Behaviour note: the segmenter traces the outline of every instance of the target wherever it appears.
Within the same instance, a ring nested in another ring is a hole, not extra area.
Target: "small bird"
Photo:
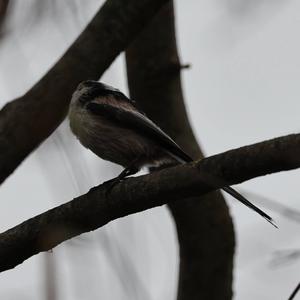
[[[115,179],[119,181],[128,176],[137,173],[143,166],[160,166],[166,164],[182,163],[194,161],[189,155],[188,155],[162,130],[146,116],[144,112],[137,108],[136,103],[127,97],[119,90],[108,85],[92,80],[88,80],[79,84],[72,97],[69,112],[70,126],[72,131],[77,137],[83,146],[89,149],[102,159],[110,161],[123,166],[124,170]],[[276,227],[271,217],[253,204],[231,187],[228,186],[221,188],[226,192],[263,217],[269,222]]]

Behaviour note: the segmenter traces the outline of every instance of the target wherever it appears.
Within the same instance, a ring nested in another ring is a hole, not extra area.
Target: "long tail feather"
[[[235,198],[248,207],[253,210],[264,218],[275,227],[278,228],[273,219],[259,208],[253,204],[243,196],[231,187],[227,186],[228,187],[223,187],[222,190],[226,192]]]
[[[229,194],[238,200],[249,208],[253,210],[264,218],[276,228],[278,228],[273,219],[263,211],[259,208],[253,204],[243,196],[235,190],[232,188],[228,186],[222,188],[222,190]],[[184,152],[182,151],[180,147],[176,145],[178,148],[176,152],[172,151],[169,153],[173,156],[180,162],[190,162],[194,160]]]

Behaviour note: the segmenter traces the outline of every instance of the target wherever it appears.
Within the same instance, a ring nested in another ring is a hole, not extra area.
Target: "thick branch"
[[[232,277],[234,246],[235,242],[232,221],[225,201],[220,191],[204,195],[201,200],[197,197],[178,201],[169,205],[177,230],[179,244],[180,258],[178,293],[178,300],[209,299],[213,300],[221,299],[226,300],[232,298]],[[182,67],[178,55],[174,22],[173,1],[169,1],[168,5],[164,6],[146,28],[130,46],[126,52],[128,75],[131,96],[140,103],[147,114],[168,133],[188,153],[194,158],[202,158],[203,155],[198,145],[189,122],[185,107],[183,94],[181,86],[180,71]]]
[[[161,205],[188,197],[204,194],[213,189],[208,183],[213,178],[224,178],[220,180],[213,180],[215,188],[230,184],[238,183],[259,176],[300,167],[300,158],[298,154],[300,150],[300,134],[288,136],[233,150],[201,160],[201,161],[166,169],[144,176],[128,179],[118,184],[107,194],[107,185],[103,184],[92,189],[86,194],[76,198],[72,201],[41,214],[5,232],[0,235],[0,271],[4,271],[14,267],[30,257],[40,252],[49,250],[64,241],[82,233],[96,229],[115,219]]]
[[[35,149],[41,142],[49,136],[65,117],[72,92],[80,81],[87,79],[98,79],[121,51],[123,51],[129,43],[143,27],[167,0],[109,0],[103,6],[83,32],[65,54],[45,76],[28,92],[24,96],[9,103],[0,111],[0,182],[4,181],[17,167],[29,153]]]

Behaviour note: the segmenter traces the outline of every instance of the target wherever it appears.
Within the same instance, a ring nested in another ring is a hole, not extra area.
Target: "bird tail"
[[[253,204],[243,196],[235,190],[232,188],[228,186],[222,188],[222,190],[229,194],[245,205],[249,208],[253,210],[264,218],[275,227],[278,228],[272,218],[259,208]],[[176,151],[173,150],[170,154],[180,163],[185,162],[190,162],[194,160],[187,154],[176,144],[175,143],[176,147],[174,147]]]
[[[229,194],[238,200],[249,208],[253,210],[264,218],[275,227],[278,228],[273,219],[267,214],[259,208],[253,204],[243,196],[231,187],[227,186],[228,187],[223,187],[222,190]]]

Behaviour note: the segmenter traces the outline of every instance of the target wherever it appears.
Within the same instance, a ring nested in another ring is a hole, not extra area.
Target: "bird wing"
[[[126,128],[130,128],[151,139],[159,145],[173,156],[181,161],[186,162],[194,161],[189,155],[188,155],[163,131],[159,127],[143,114],[138,111],[133,111],[129,110],[121,109],[117,107],[106,104],[100,104],[93,102],[87,103],[87,109],[94,114],[106,118],[111,121],[118,123],[122,127]]]

